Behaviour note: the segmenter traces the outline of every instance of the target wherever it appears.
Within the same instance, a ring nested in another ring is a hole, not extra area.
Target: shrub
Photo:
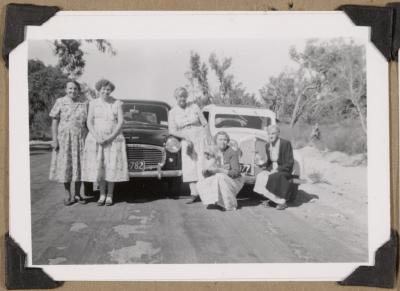
[[[30,126],[30,140],[51,140],[51,119],[48,114],[48,112],[47,112],[41,111],[43,112],[37,112],[34,116],[32,120],[32,124]]]
[[[329,182],[324,178],[322,173],[320,172],[314,171],[308,175],[309,178],[313,184],[324,183],[329,184]]]
[[[321,140],[313,144],[321,150],[327,149],[331,151],[340,151],[351,155],[361,153],[365,153],[367,150],[367,138],[357,120],[344,120],[344,121],[328,124],[320,124]],[[312,125],[304,124],[296,124],[294,128],[290,128],[289,124],[280,124],[282,137],[291,140],[294,148],[300,148],[310,144],[310,136],[312,129]]]

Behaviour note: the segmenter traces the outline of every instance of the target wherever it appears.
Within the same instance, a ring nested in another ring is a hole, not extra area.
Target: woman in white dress
[[[215,164],[211,164],[212,159],[210,159],[203,164],[208,164],[208,168],[203,170],[203,174],[206,178],[197,183],[197,187],[201,200],[204,205],[212,206],[216,206],[222,210],[237,210],[237,201],[236,196],[242,188],[244,184],[243,178],[241,177],[239,161],[239,151],[233,149],[228,145],[230,140],[229,136],[226,132],[220,131],[214,137],[217,150],[216,155],[216,160]]]
[[[187,103],[188,91],[183,87],[176,89],[174,94],[178,105],[174,107],[170,110],[168,119],[169,125],[169,133],[182,139],[181,143],[182,145],[182,170],[183,182],[189,183],[190,190],[193,197],[192,203],[198,200],[198,194],[196,186],[197,181],[201,178],[201,166],[199,160],[201,160],[203,144],[205,139],[210,138],[207,129],[206,131],[207,122],[200,109],[196,103]]]
[[[108,206],[113,204],[113,200],[114,182],[129,181],[128,165],[125,139],[122,133],[123,118],[122,101],[113,98],[110,94],[116,87],[108,80],[102,79],[96,83],[96,88],[99,93],[99,98],[92,100],[89,104],[89,109],[87,123],[89,131],[86,139],[85,146],[83,166],[83,180],[90,182],[98,182],[100,189],[100,197],[97,203],[100,206],[104,204]]]

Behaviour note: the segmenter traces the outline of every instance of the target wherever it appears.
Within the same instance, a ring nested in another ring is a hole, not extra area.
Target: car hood
[[[268,139],[268,135],[266,131],[254,129],[233,128],[225,128],[224,131],[227,132],[230,137],[231,140],[235,140],[240,143],[242,141],[255,138],[261,139],[267,141]]]
[[[166,128],[155,127],[141,128],[128,128],[124,127],[123,130],[123,134],[126,138],[126,142],[130,144],[146,144],[159,146],[163,146],[166,139],[168,135],[168,129]]]

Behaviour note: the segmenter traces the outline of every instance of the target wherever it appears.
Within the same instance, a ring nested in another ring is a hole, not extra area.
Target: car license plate
[[[248,175],[250,174],[251,170],[251,164],[240,164],[240,169],[241,173]]]
[[[145,161],[141,161],[141,160],[139,161],[130,161],[129,164],[129,170],[132,171],[144,171],[145,169]]]

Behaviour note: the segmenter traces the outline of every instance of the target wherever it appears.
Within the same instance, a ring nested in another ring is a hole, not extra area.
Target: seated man
[[[255,184],[254,191],[264,196],[268,199],[265,204],[265,206],[272,206],[270,200],[276,204],[276,209],[281,210],[287,208],[286,202],[290,197],[292,190],[290,180],[292,176],[293,164],[294,166],[293,150],[290,141],[279,138],[280,130],[277,125],[270,125],[268,128],[269,142],[266,146],[267,161],[259,166],[264,167],[267,169],[257,175]]]

